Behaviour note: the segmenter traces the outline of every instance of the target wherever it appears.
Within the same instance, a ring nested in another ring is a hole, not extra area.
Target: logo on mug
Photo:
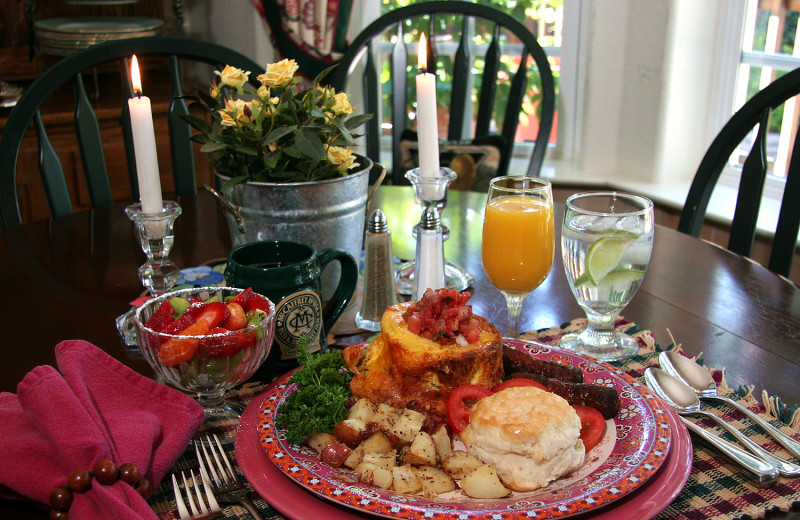
[[[307,290],[298,292],[285,297],[276,307],[276,320],[275,337],[280,347],[282,360],[297,358],[297,350],[296,345],[301,336],[306,335],[310,338],[308,352],[315,352],[320,350],[320,337],[322,326],[321,300],[315,292]]]

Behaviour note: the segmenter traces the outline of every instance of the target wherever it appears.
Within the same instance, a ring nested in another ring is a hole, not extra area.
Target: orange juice
[[[482,245],[482,258],[484,269],[492,282],[500,291],[527,293],[539,286],[546,278],[551,270],[554,257],[554,218],[552,204],[537,198],[513,195],[494,198],[489,201],[485,209]]]

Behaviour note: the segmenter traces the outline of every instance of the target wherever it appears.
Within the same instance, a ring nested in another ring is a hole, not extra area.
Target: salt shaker
[[[385,215],[380,209],[376,209],[369,218],[365,240],[365,269],[361,309],[356,313],[355,322],[358,327],[375,332],[380,331],[380,320],[387,307],[397,303],[393,269],[393,257],[391,235]]]
[[[424,209],[418,230],[417,237],[414,274],[414,287],[411,300],[419,300],[428,288],[436,290],[445,286],[445,267],[443,247],[443,234],[439,212],[434,204]]]

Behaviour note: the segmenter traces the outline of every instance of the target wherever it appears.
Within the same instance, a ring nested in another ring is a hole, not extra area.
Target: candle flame
[[[131,79],[133,87],[134,93],[138,95],[142,95],[142,88],[140,74],[137,57],[133,54],[131,64]]]
[[[424,32],[420,36],[418,51],[418,65],[419,71],[423,72],[427,72],[427,51],[426,38]]]

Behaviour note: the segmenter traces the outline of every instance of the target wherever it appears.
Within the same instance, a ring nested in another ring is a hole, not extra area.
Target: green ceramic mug
[[[276,304],[276,318],[275,343],[267,361],[271,370],[287,370],[296,366],[296,343],[302,335],[310,336],[309,351],[314,352],[326,349],[327,333],[351,301],[357,285],[358,269],[355,259],[346,251],[332,248],[317,252],[308,245],[290,241],[261,241],[248,243],[235,248],[229,255],[224,275],[228,285],[240,288],[252,287],[254,291],[266,296]],[[321,273],[330,262],[336,260],[341,265],[341,274],[338,285],[330,301],[323,306],[321,299]]]

